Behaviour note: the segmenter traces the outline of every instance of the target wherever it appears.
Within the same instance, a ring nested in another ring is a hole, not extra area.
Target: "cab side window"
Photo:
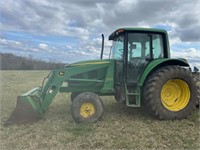
[[[128,36],[128,61],[131,61],[131,59],[138,58],[145,58],[146,55],[148,55],[150,50],[148,49],[150,48],[149,45],[150,39],[148,35],[149,34],[143,33],[130,33]]]
[[[153,34],[153,51],[154,59],[161,58],[163,58],[163,40],[161,35],[157,34]]]
[[[163,58],[163,38],[161,34],[152,34],[150,35],[146,33],[129,33],[128,38],[128,61],[129,61],[134,58],[150,58],[150,42],[152,42],[152,45],[153,59],[162,58]],[[150,36],[152,37],[152,41],[150,41]]]

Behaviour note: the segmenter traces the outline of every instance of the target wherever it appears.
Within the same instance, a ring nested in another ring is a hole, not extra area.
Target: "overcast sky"
[[[98,59],[100,54],[101,44],[101,33],[105,34],[106,39],[111,32],[120,27],[152,27],[166,29],[170,36],[170,44],[172,52],[172,57],[183,57],[188,59],[191,65],[200,67],[200,0],[117,0],[7,0],[5,1],[1,0],[0,3],[0,52],[7,53],[13,53],[22,56],[30,56],[36,59],[48,60],[69,63],[76,61],[88,59]],[[105,51],[108,53],[111,42],[105,40]]]

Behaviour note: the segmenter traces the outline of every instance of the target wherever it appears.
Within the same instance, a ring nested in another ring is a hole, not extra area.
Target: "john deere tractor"
[[[6,123],[7,124],[33,122],[40,118],[44,115],[55,96],[59,92],[71,93],[71,99],[72,103],[71,108],[71,114],[74,121],[78,123],[87,122],[96,122],[101,118],[104,110],[103,104],[100,96],[114,96],[117,101],[129,107],[144,107],[146,112],[147,110],[160,119],[181,119],[186,117],[194,110],[198,100],[198,89],[195,85],[195,82],[189,68],[190,67],[187,60],[181,58],[179,59],[172,59],[170,55],[170,49],[168,35],[165,30],[149,28],[120,28],[112,33],[108,39],[113,41],[109,59],[102,59],[104,43],[104,37],[102,41],[102,46],[101,59],[97,60],[81,61],[67,65],[63,68],[51,71],[51,73],[44,79],[46,79],[40,87],[36,87],[18,97],[16,108]]]

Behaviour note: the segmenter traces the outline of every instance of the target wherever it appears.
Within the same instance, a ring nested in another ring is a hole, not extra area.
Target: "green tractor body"
[[[72,117],[77,122],[96,122],[101,116],[103,111],[102,102],[99,96],[115,96],[115,98],[118,102],[123,103],[130,107],[140,107],[143,101],[147,107],[152,107],[158,103],[159,103],[159,108],[150,109],[161,119],[179,119],[186,117],[193,109],[197,100],[197,92],[196,87],[193,87],[194,82],[189,71],[182,67],[189,68],[189,65],[185,59],[171,59],[167,32],[159,29],[133,28],[123,28],[115,31],[109,37],[113,42],[110,59],[105,59],[85,61],[78,62],[67,65],[63,68],[51,71],[46,80],[41,87],[37,87],[19,96],[16,109],[6,123],[7,124],[19,122],[20,123],[26,122],[27,118],[34,118],[33,121],[34,121],[43,116],[47,109],[58,92],[71,93],[72,108]],[[154,82],[160,82],[161,85],[154,85]],[[188,113],[184,112],[184,109],[189,112]],[[26,113],[31,110],[32,113]],[[103,49],[101,55],[103,57]],[[152,101],[156,98],[156,102]],[[165,110],[165,114],[161,113]],[[27,114],[26,118],[23,114]]]

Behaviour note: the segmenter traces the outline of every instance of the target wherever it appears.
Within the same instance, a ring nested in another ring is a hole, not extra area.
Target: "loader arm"
[[[44,87],[42,89],[41,93],[40,97],[41,96],[43,100],[41,104],[41,109],[43,113],[44,113],[51,103],[54,98],[58,92],[65,78],[64,77],[64,73],[65,75],[64,71],[55,70],[53,71],[52,71],[48,80]]]

